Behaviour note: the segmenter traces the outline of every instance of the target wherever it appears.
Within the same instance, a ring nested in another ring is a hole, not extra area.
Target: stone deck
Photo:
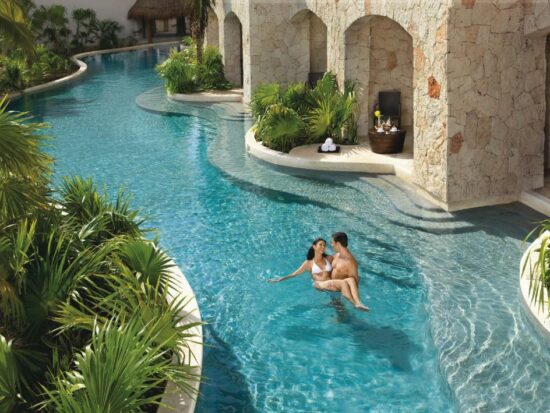
[[[359,145],[349,145],[341,146],[341,152],[337,154],[325,154],[317,152],[319,144],[301,146],[293,149],[288,154],[275,151],[264,146],[255,140],[253,132],[249,131],[246,136],[247,151],[252,155],[267,162],[281,166],[302,169],[329,171],[350,172],[385,174],[394,174],[408,182],[412,182],[413,172],[413,155],[411,150],[406,144],[404,153],[388,155],[377,154],[372,152],[366,138],[361,138]]]

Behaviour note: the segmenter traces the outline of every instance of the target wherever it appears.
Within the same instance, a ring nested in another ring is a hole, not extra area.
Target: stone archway
[[[295,29],[296,36],[294,40],[297,46],[288,51],[293,54],[292,58],[296,61],[300,62],[297,74],[297,82],[304,82],[308,81],[312,84],[327,71],[327,28],[323,21],[315,14],[309,10],[302,10],[293,16],[290,20]]]
[[[412,38],[406,30],[392,19],[381,16],[365,16],[355,21],[345,32],[345,78],[356,82],[359,89],[358,96],[360,110],[359,123],[359,135],[366,135],[368,130],[373,124],[375,106],[378,102],[378,92],[383,91],[399,91],[401,95],[401,127],[407,129],[406,147],[412,151],[412,146],[414,130],[413,97],[413,49]]]
[[[218,19],[216,14],[213,10],[209,10],[208,17],[208,24],[206,30],[206,44],[220,48],[219,47],[219,24]]]
[[[231,12],[225,17],[224,24],[224,46],[223,50],[224,54],[224,61],[226,78],[239,87],[242,87],[243,83],[243,58],[242,25],[239,19],[235,13]]]

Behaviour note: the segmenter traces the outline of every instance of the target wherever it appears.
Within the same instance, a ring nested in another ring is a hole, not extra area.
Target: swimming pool
[[[12,107],[31,111],[54,125],[50,131],[56,138],[50,150],[56,158],[56,179],[73,174],[90,177],[113,194],[121,184],[134,196],[134,202],[161,232],[162,246],[175,258],[195,291],[205,320],[209,323],[205,330],[204,384],[196,412],[347,412],[546,411],[550,399],[547,381],[550,371],[549,346],[532,328],[522,312],[518,296],[517,276],[523,236],[543,217],[518,204],[473,210],[451,215],[434,208],[408,190],[398,189],[396,177],[314,173],[273,168],[246,156],[243,136],[250,123],[237,106],[186,106],[166,100],[153,66],[167,55],[167,49],[100,55],[85,59],[90,68],[83,81],[64,89],[23,98]],[[268,278],[289,273],[302,262],[312,239],[345,230],[360,263],[361,293],[372,312],[362,314],[330,294],[315,292],[306,276],[273,285],[265,282]]]

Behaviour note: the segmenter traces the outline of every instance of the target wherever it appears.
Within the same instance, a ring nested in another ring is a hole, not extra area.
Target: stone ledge
[[[188,94],[168,94],[168,99],[179,102],[209,103],[234,102],[243,102],[243,89],[231,89],[229,90],[222,90],[210,91]]]
[[[392,155],[382,155],[373,153],[365,142],[358,145],[342,146],[340,154],[325,154],[317,153],[318,144],[301,146],[293,149],[288,154],[276,151],[263,146],[261,142],[257,142],[251,128],[245,135],[245,143],[247,152],[259,159],[276,165],[294,168],[311,170],[366,173],[383,174],[393,174],[409,182],[413,180],[413,163],[412,154],[403,153]]]
[[[99,50],[81,53],[75,55],[71,57],[71,60],[76,63],[79,67],[77,71],[64,77],[42,84],[30,87],[18,92],[13,92],[8,95],[8,99],[15,99],[22,96],[41,92],[59,87],[77,79],[84,75],[87,70],[87,64],[78,59],[85,57],[103,54],[129,51],[173,45],[179,44],[179,41],[172,41],[168,42],[161,42],[111,49]]]
[[[202,321],[198,305],[193,290],[179,267],[171,260],[172,265],[170,273],[174,281],[172,285],[170,285],[168,293],[168,300],[172,302],[177,299],[184,297],[189,301],[186,307],[191,309],[185,312],[185,322],[193,323]],[[197,392],[196,397],[192,397],[178,390],[174,383],[168,381],[162,401],[163,406],[159,407],[158,413],[194,413],[200,382],[194,383],[194,387]],[[190,329],[189,333],[194,335],[193,342],[188,342],[188,346],[180,349],[184,357],[195,369],[195,373],[200,375],[202,371],[203,355],[203,335],[202,326],[199,325]]]
[[[538,331],[550,341],[550,318],[548,317],[549,311],[549,302],[547,292],[544,293],[544,302],[542,308],[537,304],[532,303],[529,292],[530,278],[529,269],[533,268],[539,257],[539,253],[535,250],[540,247],[542,239],[550,237],[550,232],[546,231],[530,245],[523,255],[520,264],[519,274],[520,296],[521,301],[525,308],[528,317]]]

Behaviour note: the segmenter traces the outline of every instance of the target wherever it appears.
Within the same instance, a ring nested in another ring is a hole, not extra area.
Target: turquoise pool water
[[[208,321],[205,332],[204,382],[197,412],[487,412],[548,412],[550,361],[548,346],[529,324],[519,304],[517,276],[523,236],[543,217],[518,204],[474,210],[452,215],[435,209],[410,191],[399,189],[391,176],[308,173],[272,168],[245,155],[244,134],[250,122],[235,105],[187,106],[167,101],[152,67],[166,56],[167,50],[158,50],[104,55],[86,59],[90,70],[83,81],[63,89],[23,98],[12,107],[31,111],[52,124],[51,134],[56,137],[51,150],[56,158],[56,180],[65,175],[91,176],[113,194],[122,184],[161,233],[162,245],[176,260],[195,289],[204,319]],[[361,265],[361,293],[372,312],[360,313],[334,296],[313,290],[307,275],[275,285],[265,283],[268,278],[289,273],[301,263],[311,240],[338,230],[349,233],[350,245]]]

